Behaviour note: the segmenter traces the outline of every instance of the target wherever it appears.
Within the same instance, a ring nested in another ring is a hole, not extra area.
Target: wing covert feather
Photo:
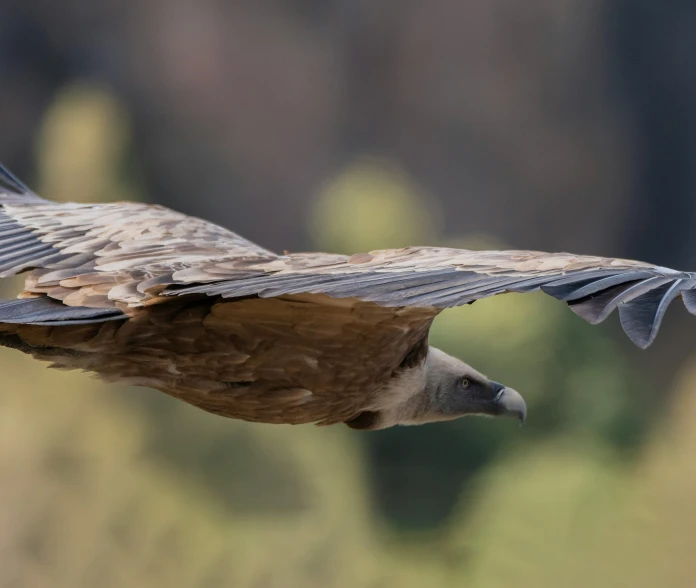
[[[196,281],[213,281],[218,279],[216,262],[225,263],[224,271],[239,270],[243,276],[245,264],[275,259],[276,255],[219,226],[160,207],[134,203],[121,203],[94,205],[39,202],[30,204],[4,203],[0,194],[0,277],[10,276],[30,268],[34,270],[27,279],[26,290],[33,294],[45,294],[71,305],[113,307],[118,303],[136,305],[151,298],[149,294],[174,283],[172,276],[176,271],[193,270]],[[211,269],[211,275],[205,272],[206,267]],[[67,302],[66,295],[74,295]]]

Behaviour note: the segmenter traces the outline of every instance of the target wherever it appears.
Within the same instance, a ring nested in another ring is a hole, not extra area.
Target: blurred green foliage
[[[530,419],[522,430],[509,421],[466,419],[444,424],[360,434],[342,427],[325,428],[254,425],[215,417],[154,391],[103,385],[86,375],[51,371],[16,352],[1,350],[2,390],[0,397],[0,553],[0,586],[91,587],[95,586],[287,588],[468,586],[473,587],[693,586],[696,510],[696,432],[696,370],[689,366],[679,378],[672,412],[655,411],[661,400],[654,384],[633,373],[609,329],[590,328],[559,303],[537,295],[508,295],[445,312],[434,324],[432,343],[469,362],[495,379],[519,389],[530,402]],[[47,118],[39,147],[40,187],[50,197],[91,200],[137,193],[131,174],[120,173],[127,142],[127,122],[121,108],[104,89],[78,86],[59,95]],[[419,191],[398,168],[363,159],[341,173],[318,197],[312,224],[318,247],[349,251],[464,238],[437,236],[437,222]]]

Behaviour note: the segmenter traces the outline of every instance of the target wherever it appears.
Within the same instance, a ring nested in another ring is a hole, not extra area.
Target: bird
[[[362,431],[451,420],[468,415],[511,416],[523,422],[528,414],[524,399],[515,389],[496,382],[463,361],[429,345],[427,336],[435,318],[446,309],[500,294],[541,291],[566,303],[576,314],[592,324],[600,323],[617,308],[623,330],[636,345],[645,349],[654,341],[668,305],[680,296],[689,312],[696,315],[696,275],[637,261],[571,254],[530,251],[482,251],[420,246],[347,255],[323,253],[275,253],[213,223],[155,205],[132,202],[90,204],[52,202],[39,197],[5,167],[0,167],[0,279],[26,272],[24,288],[16,300],[0,300],[0,345],[21,351],[60,369],[76,369],[96,374],[105,381],[153,388],[213,414],[259,423],[332,425],[341,423]]]

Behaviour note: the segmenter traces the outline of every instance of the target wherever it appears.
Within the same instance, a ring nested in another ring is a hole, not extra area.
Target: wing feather
[[[5,167],[0,164],[0,204],[15,202],[46,202],[34,193]]]
[[[667,308],[672,301],[680,294],[680,287],[683,280],[679,279],[672,282],[665,283],[619,306],[620,320],[623,328],[634,343],[640,347],[645,348],[652,344],[656,336]]]
[[[122,320],[128,317],[116,309],[104,309],[66,306],[58,301],[45,297],[36,298],[9,300],[0,300],[0,323],[33,325],[60,326],[93,323],[114,320]]]
[[[682,296],[685,305],[688,311],[692,314],[696,315],[696,289],[687,290],[682,292]]]

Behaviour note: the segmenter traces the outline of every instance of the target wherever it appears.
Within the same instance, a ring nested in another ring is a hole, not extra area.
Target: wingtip
[[[619,314],[622,327],[632,341],[642,349],[647,349],[654,341],[659,331],[662,321],[671,302],[682,293],[686,283],[684,279],[678,279],[670,283],[664,284],[628,302],[619,305]]]
[[[687,310],[690,314],[696,315],[696,287],[689,290],[682,291],[682,299]]]
[[[37,201],[45,201],[36,194],[14,174],[9,169],[9,168],[0,162],[0,203],[11,201],[39,200]]]
[[[570,310],[587,322],[592,325],[597,325],[603,322],[611,312],[612,308],[608,308],[604,305],[593,305],[591,300],[587,301],[581,301],[579,302],[571,301],[567,303]]]
[[[0,185],[4,185],[8,188],[14,190],[16,194],[21,194],[32,191],[12,173],[7,166],[0,162]]]
[[[618,307],[621,326],[626,334],[633,343],[641,349],[646,350],[653,342],[659,329],[661,317],[647,318],[640,307],[633,306],[629,304],[622,304]]]
[[[638,347],[642,350],[647,350],[653,343],[655,339],[657,334],[657,330],[653,330],[647,337],[643,335],[628,331],[625,328],[624,330],[631,341]]]

